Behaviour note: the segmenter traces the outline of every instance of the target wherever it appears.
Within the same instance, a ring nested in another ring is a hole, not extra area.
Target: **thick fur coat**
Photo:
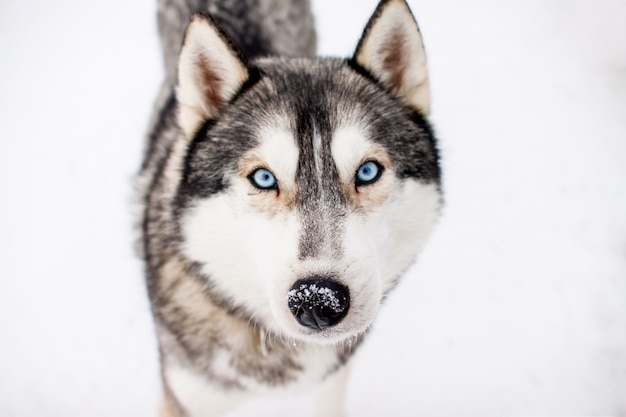
[[[370,20],[352,58],[315,58],[315,31],[308,2],[296,0],[159,0],[158,17],[166,74],[150,125],[145,158],[138,181],[138,194],[142,204],[141,228],[148,289],[158,336],[164,392],[162,416],[212,417],[224,414],[250,396],[319,388],[318,416],[342,416],[347,360],[367,333],[383,301],[422,248],[436,220],[441,202],[439,162],[435,138],[427,119],[430,97],[424,50],[419,30],[404,0],[382,0]]]

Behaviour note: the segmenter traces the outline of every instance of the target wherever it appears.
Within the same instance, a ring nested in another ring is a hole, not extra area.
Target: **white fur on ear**
[[[193,16],[187,28],[178,64],[178,80],[177,97],[179,105],[179,124],[186,136],[190,138],[194,136],[205,120],[216,117],[221,109],[233,97],[248,78],[248,72],[247,67],[234,47],[216,27],[212,19],[205,15],[199,13]]]
[[[418,26],[405,0],[381,0],[374,14],[367,25],[353,58],[357,63],[368,71],[374,76],[394,94],[406,104],[426,115],[430,109],[430,95],[425,52]]]

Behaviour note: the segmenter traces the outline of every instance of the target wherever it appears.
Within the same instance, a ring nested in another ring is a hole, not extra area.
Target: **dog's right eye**
[[[254,186],[259,189],[265,190],[277,188],[277,182],[273,174],[268,170],[263,168],[259,168],[250,174],[248,178],[252,184]]]

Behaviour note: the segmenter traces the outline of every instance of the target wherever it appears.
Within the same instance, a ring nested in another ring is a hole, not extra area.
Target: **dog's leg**
[[[315,405],[315,417],[344,417],[347,415],[345,409],[345,401],[350,367],[347,363],[336,373],[332,375],[320,386],[316,392]]]

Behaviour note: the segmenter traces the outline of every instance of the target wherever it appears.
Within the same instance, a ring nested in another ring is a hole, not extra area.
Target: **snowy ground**
[[[351,417],[404,416],[605,415],[626,416],[626,12],[626,2],[463,2],[415,1],[410,2],[424,34],[430,61],[434,101],[433,117],[443,148],[447,207],[432,243],[389,301],[370,338],[357,356],[348,405]],[[139,164],[144,130],[162,73],[155,29],[153,0],[113,0],[106,2],[24,0],[0,4],[0,326],[0,416],[154,416],[158,387],[157,358],[139,262],[133,257],[130,206],[132,176]],[[315,2],[322,54],[350,54],[376,1],[324,1]],[[295,401],[249,406],[233,415],[277,416],[293,415]]]

